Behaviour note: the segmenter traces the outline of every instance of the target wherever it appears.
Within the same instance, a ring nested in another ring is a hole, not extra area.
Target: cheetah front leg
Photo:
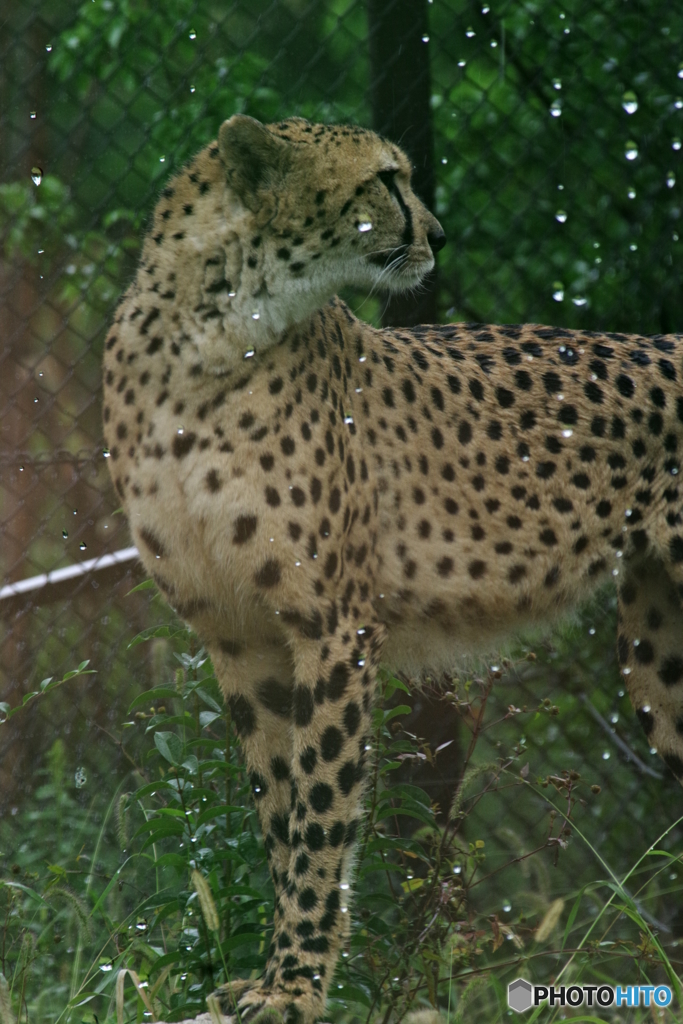
[[[288,872],[290,855],[289,834],[289,820],[292,803],[292,784],[290,770],[292,759],[292,741],[291,720],[294,677],[292,661],[287,649],[272,647],[257,651],[243,651],[235,644],[225,641],[221,644],[210,645],[214,666],[244,752],[244,757],[253,796],[258,814],[275,895],[274,920],[277,931],[283,893],[289,882]],[[236,992],[255,987],[259,983],[234,981],[218,990],[217,995],[221,1012],[227,1016],[235,1012]]]
[[[324,1011],[326,993],[332,978],[339,950],[349,932],[349,904],[353,850],[359,826],[363,783],[371,732],[371,711],[380,652],[384,638],[384,628],[374,622],[370,609],[340,619],[333,633],[316,642],[292,637],[295,665],[292,726],[293,754],[290,766],[293,810],[289,813],[287,886],[282,889],[270,957],[262,984],[246,993],[238,1002],[240,1020],[256,1022],[281,1019],[288,1024],[312,1024]]]
[[[666,764],[683,784],[683,564],[665,564],[652,554],[626,567],[625,579],[618,592],[619,621],[618,636],[618,658],[634,708],[650,744],[655,747]]]

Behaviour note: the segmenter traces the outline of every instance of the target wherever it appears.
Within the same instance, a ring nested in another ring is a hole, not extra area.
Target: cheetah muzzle
[[[615,576],[619,595],[618,659],[640,722],[671,771],[683,778],[683,500],[679,479],[683,431],[683,340],[678,336],[607,335],[534,326],[448,325],[378,331],[357,320],[334,294],[343,285],[400,290],[416,286],[432,268],[444,231],[410,189],[410,165],[398,147],[361,128],[312,125],[297,117],[268,127],[236,114],[161,194],[135,277],[106,340],[104,420],[112,474],[143,561],[167,600],[190,622],[209,649],[242,744],[254,788],[276,896],[273,940],[264,977],[239,998],[241,1020],[311,1023],[324,1012],[326,991],[349,926],[347,894],[370,736],[370,715],[379,659],[408,674],[452,668],[460,653],[494,646],[502,637],[578,603],[605,577]],[[219,991],[212,1005],[219,1015],[231,1013],[231,994]]]

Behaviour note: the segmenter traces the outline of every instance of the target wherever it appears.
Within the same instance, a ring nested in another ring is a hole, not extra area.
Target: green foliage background
[[[360,861],[357,923],[329,1005],[333,1020],[396,1019],[420,1006],[435,1006],[463,1021],[503,1019],[505,984],[518,973],[545,982],[584,941],[571,978],[635,981],[681,969],[678,945],[683,939],[680,827],[675,828],[610,906],[610,887],[681,813],[680,789],[663,772],[636,726],[612,655],[616,611],[609,591],[583,616],[494,683],[481,734],[474,725],[488,675],[465,676],[446,703],[460,712],[462,760],[474,727],[470,766],[495,766],[461,796],[466,811],[440,860],[434,836],[445,827],[423,790],[406,780],[405,767],[435,753],[398,729],[403,715],[378,720],[380,759],[369,803],[373,823]],[[0,698],[15,706],[48,675],[59,679],[86,658],[98,675],[70,681],[36,699],[1,729],[22,767],[4,775],[0,837],[0,968],[8,980],[12,1013],[47,1021],[90,1021],[116,1016],[114,980],[120,967],[135,970],[171,1019],[197,1011],[216,980],[258,969],[265,948],[269,893],[252,811],[227,811],[199,822],[207,807],[250,807],[235,745],[218,713],[210,669],[175,622],[145,645],[127,648],[137,630],[167,621],[165,608],[144,592],[107,604],[107,595],[80,591],[71,599],[4,623],[4,642],[21,647],[24,670],[6,676]],[[170,0],[162,5],[148,0],[0,0],[4,38],[0,63],[0,228],[2,281],[21,283],[18,313],[27,330],[7,348],[41,400],[37,413],[25,411],[13,443],[36,458],[98,446],[100,342],[118,298],[130,279],[147,218],[163,182],[237,110],[268,121],[297,113],[315,120],[370,122],[367,11],[358,0]],[[503,0],[497,3],[435,0],[429,6],[438,213],[450,243],[440,255],[440,304],[443,320],[537,321],[575,327],[649,333],[681,330],[681,139],[683,135],[683,10],[664,0]],[[21,517],[32,524],[24,561],[12,578],[68,564],[103,547],[97,516],[76,529],[67,484],[34,490],[14,506],[13,479],[3,471],[0,488],[8,537]],[[562,771],[582,773],[571,814],[578,830],[565,849],[546,797],[566,810],[572,798],[564,783],[536,783]],[[205,875],[225,920],[219,938],[205,930],[190,877],[193,868]],[[100,517],[115,509],[102,459],[88,479]],[[542,949],[534,932],[556,898],[565,901],[560,922]],[[125,1019],[145,1020],[145,1002],[128,979],[123,1009]],[[193,785],[192,807],[180,808],[165,781],[170,773]],[[200,858],[190,856],[190,831],[214,821]],[[351,295],[360,316],[378,319],[378,302]],[[610,729],[640,758],[646,772],[625,759]],[[459,776],[444,768],[442,781],[454,792]],[[411,810],[424,833],[405,833]],[[173,692],[160,713],[159,687]],[[453,888],[453,866],[468,885]],[[143,705],[128,706],[152,685]]]

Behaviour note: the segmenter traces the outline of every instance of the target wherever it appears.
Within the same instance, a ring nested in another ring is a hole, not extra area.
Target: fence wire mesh
[[[100,359],[104,331],[134,267],[147,217],[163,182],[237,110],[270,122],[296,113],[312,120],[351,121],[381,128],[406,146],[416,167],[417,187],[432,204],[450,239],[424,308],[442,320],[525,321],[643,333],[683,330],[680,231],[683,118],[682,10],[664,0],[490,0],[372,0],[168,0],[162,6],[139,0],[0,0],[0,320],[1,500],[2,572],[5,585],[125,548],[131,543],[108,480],[100,417]],[[126,763],[117,730],[133,695],[163,671],[165,648],[126,650],[132,636],[170,614],[148,591],[125,596],[142,577],[134,562],[1,600],[1,699],[13,707],[46,676],[58,677],[87,658],[98,674],[67,685],[4,726],[0,738],[0,811],[17,811],[36,789],[46,754],[57,736],[69,736],[69,758],[106,792]],[[538,662],[502,681],[495,697],[500,718],[511,704],[533,708],[545,694],[562,709],[558,718],[529,721],[524,742],[535,773],[590,764],[588,775],[611,795],[585,817],[597,845],[632,814],[652,838],[668,824],[675,788],[634,725],[612,656],[615,610],[607,597],[557,645],[543,644]],[[412,726],[437,744],[450,734],[460,737],[429,784],[443,803],[458,773],[464,729],[419,695]],[[415,318],[415,309],[349,296],[364,318]],[[514,720],[487,734],[492,757],[502,742],[518,743],[524,727]],[[513,828],[534,831],[547,810],[533,800],[517,816]],[[595,869],[587,849],[576,845],[567,868],[588,878]],[[683,929],[671,907],[666,927]]]

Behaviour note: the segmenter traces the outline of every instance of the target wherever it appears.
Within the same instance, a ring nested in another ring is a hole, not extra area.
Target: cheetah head
[[[316,125],[297,117],[266,126],[247,116],[235,115],[221,125],[218,142],[229,188],[252,219],[254,251],[246,256],[260,275],[258,284],[274,299],[289,324],[315,309],[344,285],[400,291],[415,287],[434,266],[434,255],[445,243],[444,231],[410,188],[411,167],[403,151],[372,132],[356,127]]]

